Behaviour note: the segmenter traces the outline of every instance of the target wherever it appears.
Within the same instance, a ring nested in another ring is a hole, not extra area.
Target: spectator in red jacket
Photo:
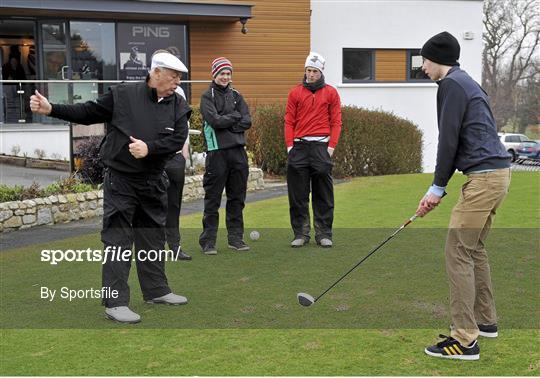
[[[312,204],[314,216],[315,239],[318,245],[325,248],[333,247],[332,230],[334,203],[332,171],[332,156],[341,132],[341,110],[339,94],[335,88],[326,84],[323,73],[325,60],[319,53],[311,52],[305,61],[305,72],[303,83],[296,86],[289,92],[285,118],[285,140],[288,152],[287,177],[291,224],[294,234],[294,238],[290,245],[294,248],[303,247],[310,239],[310,226],[309,203],[310,187],[312,192]]]

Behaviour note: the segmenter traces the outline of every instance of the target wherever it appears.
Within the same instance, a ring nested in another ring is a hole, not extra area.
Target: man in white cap
[[[106,136],[100,150],[100,155],[106,169],[103,187],[104,194],[102,239],[106,258],[102,271],[102,287],[118,294],[102,300],[106,316],[113,320],[126,323],[138,323],[141,317],[128,308],[130,294],[128,280],[132,257],[136,260],[137,271],[144,300],[149,303],[163,303],[177,305],[188,303],[186,298],[172,293],[168,285],[164,269],[165,255],[154,259],[147,252],[164,250],[168,179],[164,173],[165,162],[177,151],[181,149],[188,134],[188,120],[192,111],[185,100],[175,92],[183,72],[187,72],[185,65],[171,53],[158,53],[153,56],[150,73],[145,81],[126,83],[113,87],[105,94],[94,101],[72,105],[50,104],[47,99],[38,92],[31,96],[30,107],[33,112],[81,124],[108,123]],[[135,243],[135,256],[128,252]]]
[[[309,202],[310,188],[312,193],[312,205],[314,216],[315,239],[318,245],[324,248],[333,247],[332,231],[334,203],[332,171],[332,156],[339,139],[342,124],[340,98],[336,88],[326,84],[323,75],[325,60],[319,53],[311,52],[305,62],[305,72],[303,83],[296,86],[289,93],[286,109],[285,122],[285,140],[288,153],[287,170],[287,181],[291,224],[294,234],[294,238],[290,245],[294,248],[303,247],[310,239],[310,225]]]

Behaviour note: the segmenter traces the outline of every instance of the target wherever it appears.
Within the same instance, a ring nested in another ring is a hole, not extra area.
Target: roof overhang
[[[86,15],[90,16],[125,16],[119,18],[148,18],[163,17],[167,19],[173,18],[183,20],[216,18],[229,19],[252,18],[251,9],[253,5],[248,4],[224,2],[212,2],[198,3],[194,1],[189,2],[177,0],[162,1],[148,0],[28,0],[0,0],[0,14],[19,12],[24,11],[23,15],[48,15],[52,13],[63,12],[82,17]]]

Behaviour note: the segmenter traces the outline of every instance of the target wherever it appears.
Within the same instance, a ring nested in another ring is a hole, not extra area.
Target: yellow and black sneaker
[[[461,345],[458,341],[451,337],[443,335],[438,336],[444,340],[432,346],[425,348],[425,353],[430,356],[442,358],[468,360],[479,360],[480,356],[480,350],[477,339],[468,346]]]

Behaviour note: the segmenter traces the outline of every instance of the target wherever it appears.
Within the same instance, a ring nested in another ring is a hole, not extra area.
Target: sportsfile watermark
[[[152,262],[161,261],[177,261],[181,249],[175,250],[168,249],[158,250],[142,250],[134,251],[115,246],[107,246],[104,250],[87,248],[88,249],[68,249],[64,250],[58,249],[42,249],[40,255],[40,261],[55,265],[66,262],[99,262],[103,265],[109,261],[113,262],[144,261]]]
[[[39,245],[34,247],[1,251],[0,319],[4,329],[105,329],[128,326],[112,322],[104,316],[103,302],[123,303],[143,318],[136,327],[150,329],[370,329],[375,330],[424,329],[444,329],[450,322],[449,290],[445,267],[447,228],[422,228],[428,219],[417,219],[364,260],[376,248],[391,235],[407,218],[403,217],[392,228],[333,228],[333,248],[323,248],[318,243],[313,229],[310,241],[300,248],[291,248],[291,241],[294,236],[289,228],[246,228],[243,239],[250,247],[249,252],[229,249],[227,229],[219,229],[216,246],[217,255],[204,255],[199,244],[200,229],[182,229],[182,250],[193,259],[174,261],[175,253],[167,253],[168,244],[153,247],[135,242],[130,250],[103,246],[99,236]],[[488,255],[497,312],[505,329],[540,329],[539,317],[530,315],[540,313],[540,297],[538,291],[540,264],[540,234],[537,227],[524,228],[492,228],[485,245]],[[149,302],[153,294],[143,290],[137,272],[146,269],[166,272],[166,284],[172,293],[186,297],[189,301],[183,306],[162,306]],[[102,281],[103,270],[109,272],[116,269],[123,275],[123,285]],[[135,262],[137,258],[170,260],[163,263]],[[308,295],[314,300],[310,306],[301,305],[300,299]],[[127,261],[110,264],[111,259]],[[124,299],[129,285],[129,299]]]

